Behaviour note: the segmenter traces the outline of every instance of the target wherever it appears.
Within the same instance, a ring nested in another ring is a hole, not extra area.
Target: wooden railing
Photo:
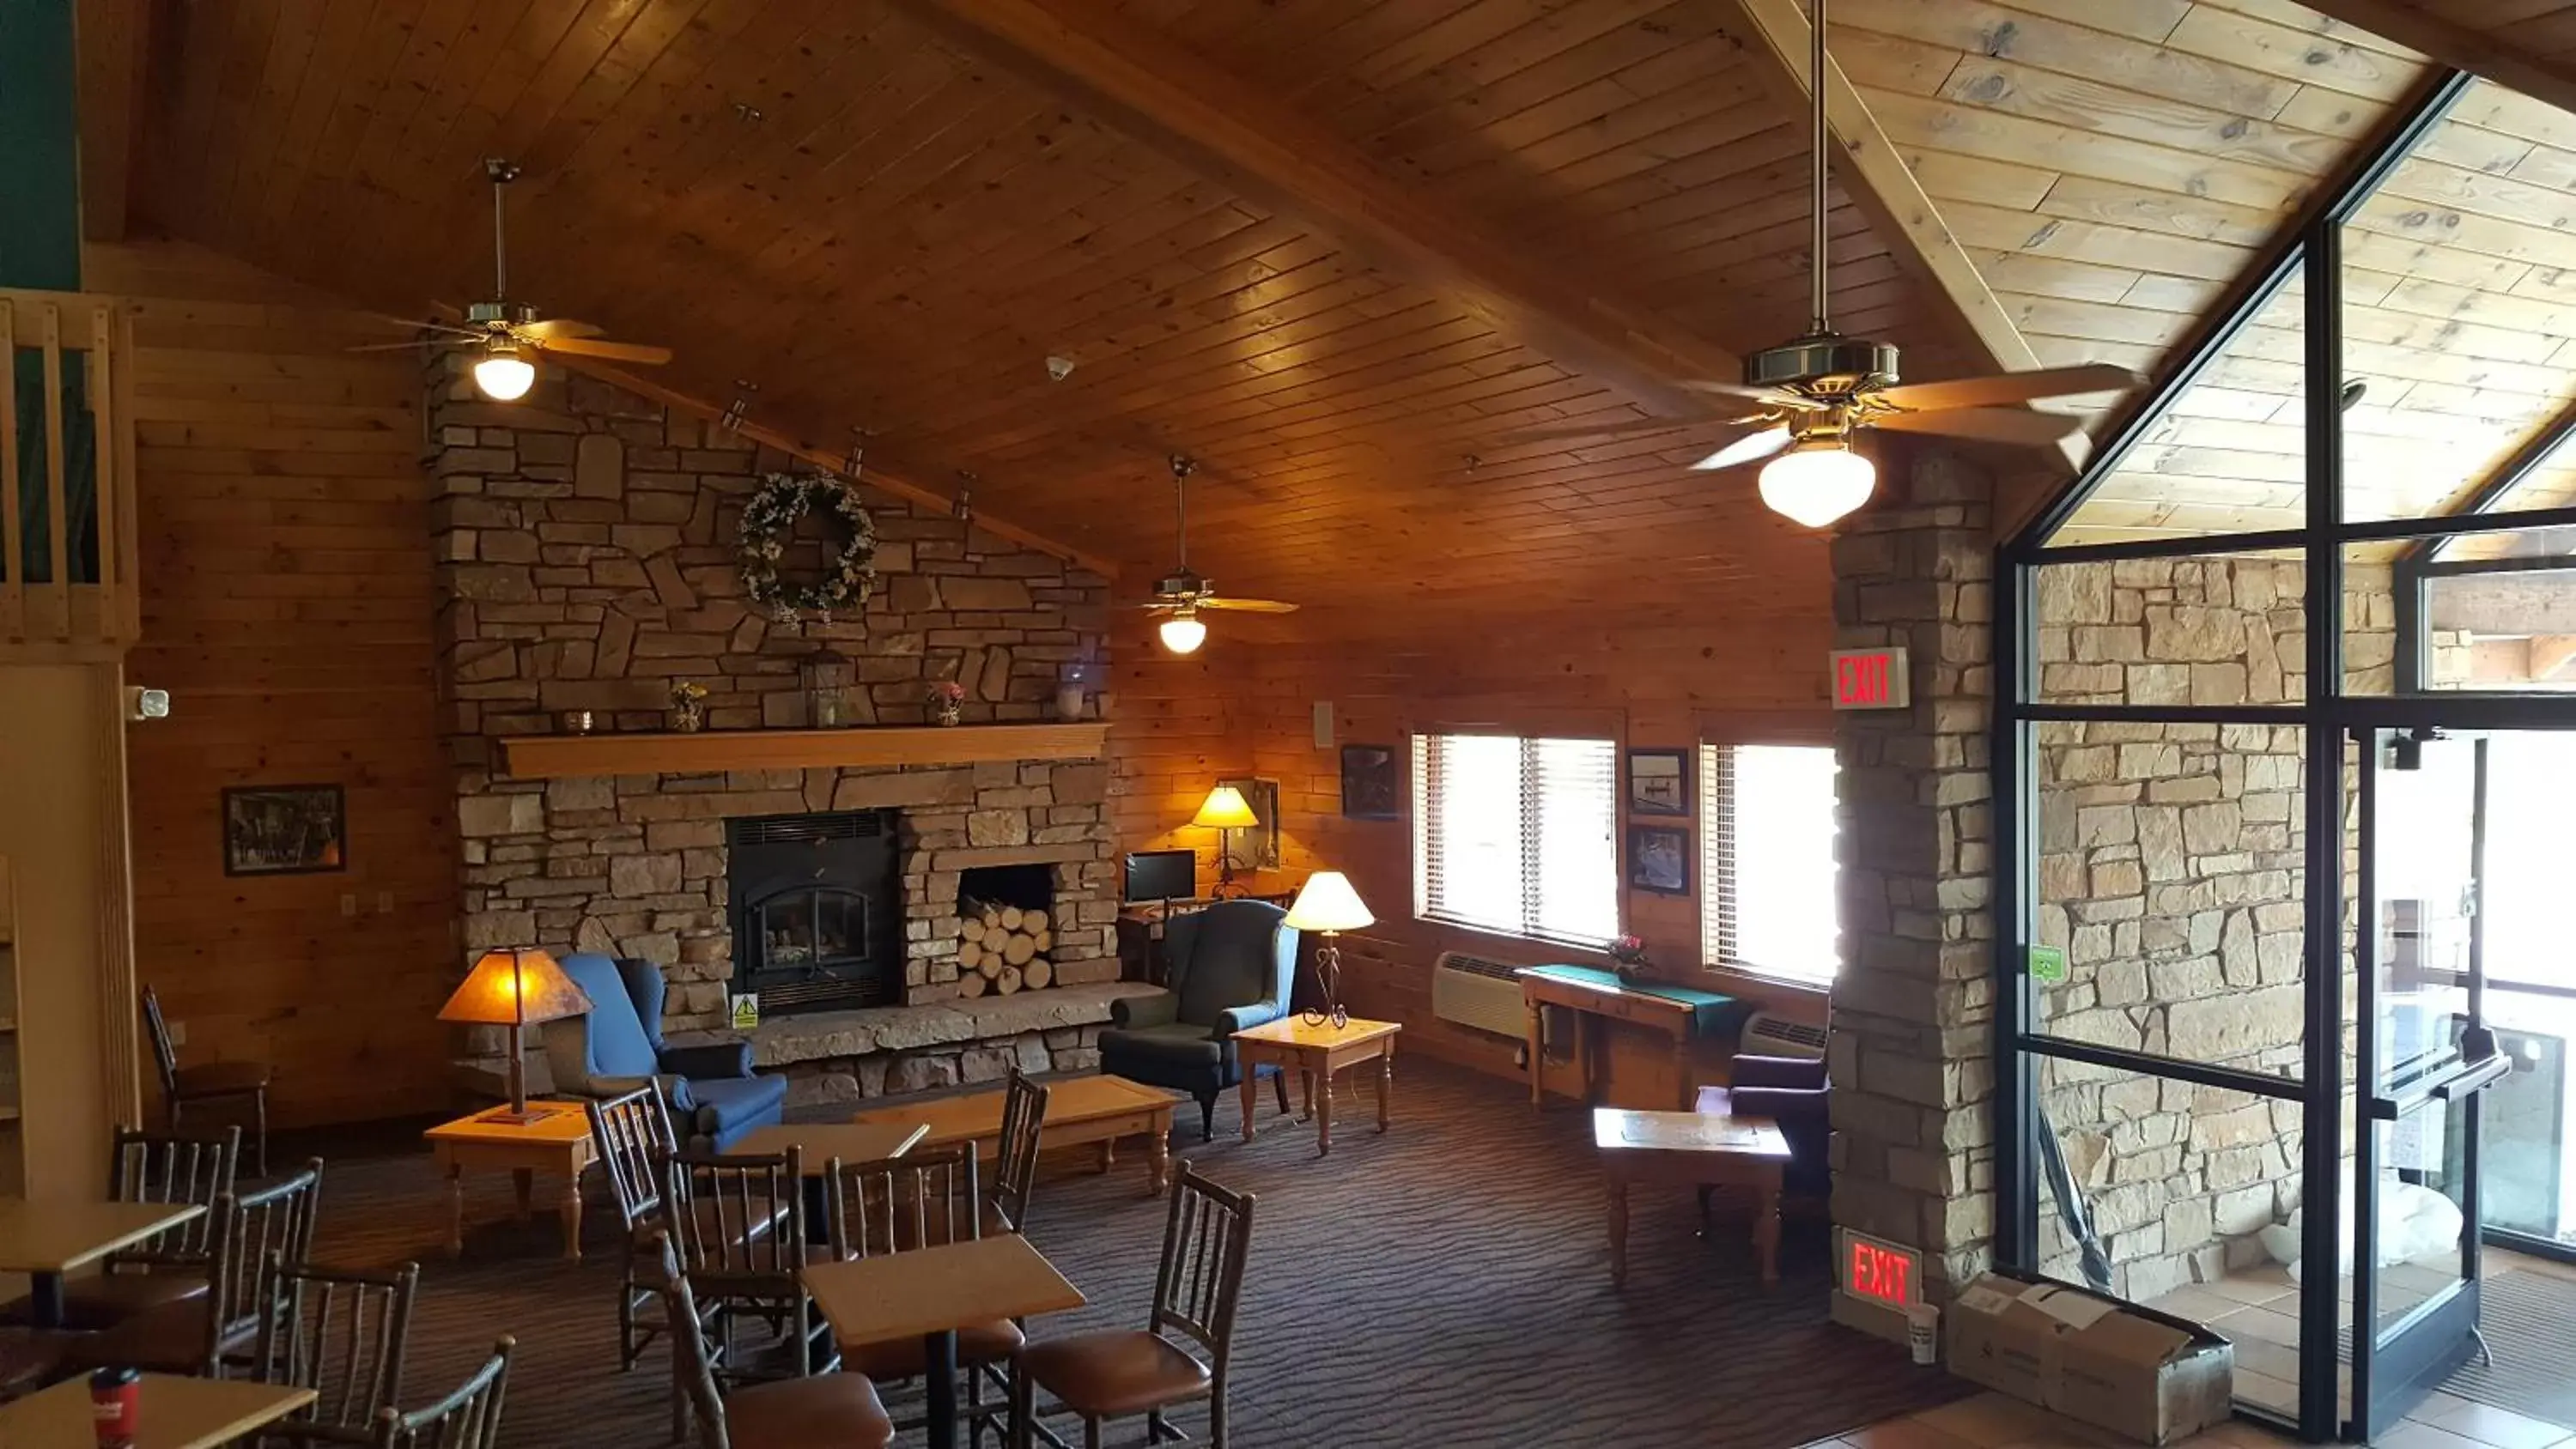
[[[133,333],[130,309],[118,299],[97,294],[0,291],[0,470],[0,646],[126,646],[140,635],[132,392]]]

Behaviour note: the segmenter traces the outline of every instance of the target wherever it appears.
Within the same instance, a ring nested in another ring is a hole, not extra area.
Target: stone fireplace
[[[1086,1048],[1115,983],[1116,878],[1100,744],[1038,746],[1061,684],[1101,678],[1106,583],[1076,565],[862,488],[879,537],[876,586],[862,613],[794,628],[746,607],[734,554],[740,509],[765,474],[806,468],[702,421],[589,379],[550,370],[524,403],[493,406],[445,376],[433,396],[443,687],[462,853],[464,956],[501,944],[603,952],[660,962],[670,979],[666,1029],[722,1028],[732,991],[756,983],[764,1002],[758,1054],[769,1065],[823,1055],[788,1042],[822,1040],[847,1057],[933,1045],[972,1048],[982,1027],[960,1015],[885,1030],[887,1012],[936,1010],[960,997],[958,898],[970,871],[997,871],[1019,891],[1042,890],[1054,929],[1052,1004],[1014,1001],[1005,1038],[1028,1038],[1014,1060]],[[798,666],[825,649],[848,662],[844,715],[881,728],[810,732]],[[704,734],[665,734],[670,688],[684,679],[706,687]],[[528,742],[605,754],[615,764],[514,766],[513,747]],[[941,680],[964,686],[963,729],[928,729],[928,690]],[[850,1080],[918,1082],[941,1074],[878,1064]],[[787,768],[761,742],[814,744]],[[571,713],[586,713],[594,738],[568,738]],[[902,751],[873,751],[868,741],[899,735]]]

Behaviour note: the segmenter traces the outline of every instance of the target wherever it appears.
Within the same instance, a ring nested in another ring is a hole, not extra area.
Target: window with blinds
[[[1835,753],[1829,747],[1705,744],[1700,747],[1703,959],[1715,964],[1822,985],[1832,982],[1839,960],[1835,846],[1836,826]]]
[[[1601,946],[1619,934],[1616,754],[1612,741],[1478,735],[1417,735],[1412,739],[1417,916],[1495,932],[1586,946]]]

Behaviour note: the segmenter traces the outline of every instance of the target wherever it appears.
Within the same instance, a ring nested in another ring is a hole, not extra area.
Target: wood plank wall
[[[1833,725],[1824,685],[1832,621],[1823,548],[1796,566],[1783,566],[1785,597],[1677,600],[1653,617],[1597,611],[1533,619],[1483,618],[1428,625],[1411,639],[1382,637],[1383,625],[1313,611],[1283,620],[1218,621],[1201,657],[1179,662],[1160,653],[1142,628],[1112,642],[1119,686],[1113,736],[1125,738],[1116,824],[1126,850],[1188,844],[1201,850],[1204,881],[1213,878],[1213,834],[1184,824],[1216,776],[1246,771],[1282,782],[1282,870],[1253,879],[1255,890],[1291,890],[1313,869],[1345,870],[1379,919],[1375,928],[1344,937],[1346,995],[1359,1013],[1405,1022],[1407,1047],[1505,1074],[1514,1072],[1512,1044],[1432,1017],[1429,968],[1440,951],[1458,949],[1513,963],[1588,958],[1577,951],[1414,920],[1411,821],[1350,820],[1340,814],[1339,745],[1407,746],[1410,733],[1456,727],[1616,738],[1622,745],[1687,747],[1704,738],[1829,744]],[[1700,934],[1696,900],[1624,892],[1628,927],[1646,937],[1659,962],[1696,963]],[[1334,747],[1316,748],[1313,705],[1334,704]],[[1613,1073],[1662,1066],[1660,1053],[1619,1054]],[[1821,1001],[1781,992],[1776,1004],[1821,1018]]]
[[[129,731],[138,972],[186,1033],[181,1060],[256,1059],[273,1064],[272,1120],[284,1124],[364,1120],[440,1109],[451,1034],[433,1018],[458,974],[456,848],[433,678],[435,614],[417,371],[404,354],[348,354],[345,349],[386,335],[318,296],[215,255],[174,243],[93,248],[86,266],[92,288],[139,298],[137,407],[145,642],[129,656],[129,680],[172,692],[172,718]],[[227,785],[335,783],[346,787],[349,837],[345,872],[231,879],[223,873],[218,802]]]

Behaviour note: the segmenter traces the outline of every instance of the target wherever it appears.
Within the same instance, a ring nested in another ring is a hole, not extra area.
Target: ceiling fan
[[[1662,419],[1515,434],[1510,443],[1713,429],[1748,430],[1690,466],[1696,471],[1714,471],[1772,458],[1759,477],[1765,504],[1809,528],[1826,526],[1865,503],[1874,489],[1875,466],[1850,446],[1854,435],[1866,429],[1930,433],[2027,446],[2049,446],[2082,430],[2080,418],[2003,406],[2035,399],[2127,389],[2143,379],[2134,370],[2111,364],[2086,364],[1899,387],[1899,353],[1894,344],[1836,333],[1828,316],[1827,200],[1827,0],[1811,0],[1811,324],[1805,335],[1746,357],[1742,383],[1692,379],[1681,384],[1687,390],[1751,403],[1752,410],[1732,417]]]
[[[1197,466],[1187,455],[1172,454],[1168,461],[1175,483],[1178,563],[1170,574],[1156,582],[1154,599],[1134,606],[1163,615],[1158,631],[1162,645],[1173,654],[1191,654],[1205,641],[1207,625],[1197,617],[1201,610],[1227,610],[1278,614],[1296,611],[1298,604],[1262,599],[1217,596],[1212,582],[1188,568],[1186,556],[1187,531],[1186,482]]]
[[[473,365],[474,382],[487,399],[511,402],[525,395],[536,377],[530,354],[548,351],[650,365],[666,364],[673,355],[666,347],[604,340],[598,325],[567,319],[539,319],[532,307],[508,300],[503,193],[521,173],[517,163],[490,157],[483,164],[492,186],[495,282],[490,300],[474,302],[461,313],[462,322],[403,322],[441,335],[418,341],[364,346],[353,351],[397,350],[419,346],[476,348],[482,353]],[[460,316],[441,303],[441,311]]]

